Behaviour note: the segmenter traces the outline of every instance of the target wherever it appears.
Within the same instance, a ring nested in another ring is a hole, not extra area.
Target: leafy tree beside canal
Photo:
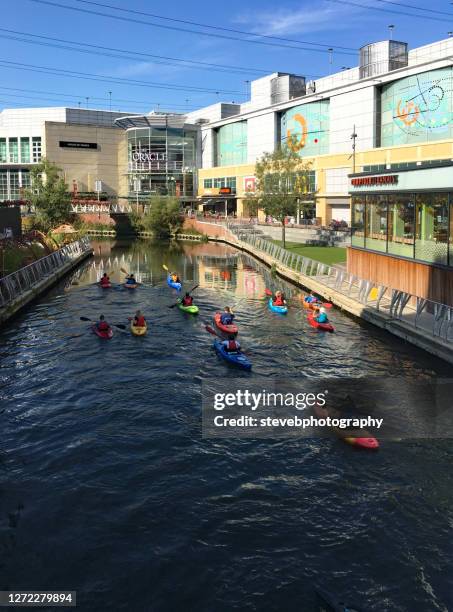
[[[173,234],[177,233],[183,224],[183,219],[178,198],[169,196],[162,196],[158,197],[152,197],[149,202],[149,212],[143,215],[131,215],[131,222],[136,231],[148,231],[153,233],[155,237],[167,238]]]
[[[71,196],[67,185],[61,175],[61,169],[53,163],[43,157],[40,163],[30,169],[31,186],[25,192],[25,197],[35,209],[38,224],[43,230],[47,231],[71,219],[71,208],[70,204]]]
[[[285,221],[287,217],[295,216],[301,199],[311,194],[309,176],[311,168],[310,164],[303,163],[298,154],[286,144],[271,153],[266,153],[257,161],[255,166],[256,188],[255,197],[259,206],[265,213],[279,220],[282,225],[282,241],[284,249],[286,244],[285,233]]]

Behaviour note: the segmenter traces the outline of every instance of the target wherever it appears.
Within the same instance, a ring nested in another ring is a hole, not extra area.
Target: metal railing
[[[74,260],[84,253],[91,250],[91,246],[88,237],[84,237],[80,239],[64,246],[58,250],[0,279],[0,308],[6,306],[27,291],[34,288],[37,284],[57,271],[67,263]]]
[[[451,345],[453,341],[453,306],[447,305],[414,295],[407,292],[355,276],[339,266],[326,264],[284,249],[277,244],[248,231],[244,231],[242,227],[233,225],[228,228],[237,237],[238,241],[251,246],[265,255],[293,271],[302,275],[310,277],[318,283],[356,301],[370,309],[383,312],[392,319],[402,321],[410,325],[415,329],[423,330]]]

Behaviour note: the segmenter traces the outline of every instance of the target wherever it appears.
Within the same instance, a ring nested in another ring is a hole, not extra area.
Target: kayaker
[[[110,284],[110,280],[108,275],[106,274],[108,273],[104,273],[101,279],[100,280],[100,284],[103,285],[108,285]]]
[[[178,274],[174,273],[171,274],[171,279],[173,283],[179,283],[181,282],[179,277]]]
[[[126,284],[130,285],[135,284],[137,284],[137,282],[134,276],[134,274],[130,273],[126,278]]]
[[[105,319],[104,315],[100,315],[100,317],[98,323],[96,324],[97,326],[98,331],[108,331],[110,328],[110,326]]]
[[[325,308],[321,306],[319,309],[319,314],[318,314],[314,316],[314,320],[318,322],[319,323],[328,323],[329,321],[326,313],[326,309]]]
[[[220,321],[222,325],[231,325],[233,322],[234,318],[234,314],[231,308],[227,306],[226,308],[225,306],[224,312],[221,314]]]
[[[183,297],[181,302],[183,306],[188,307],[188,306],[192,306],[193,302],[193,298],[190,294],[189,292],[186,292],[185,296]]]
[[[310,294],[306,296],[305,295],[304,301],[308,303],[314,303],[318,302],[318,298],[315,296],[313,292],[310,292]]]
[[[241,352],[241,348],[240,343],[236,340],[234,335],[230,335],[228,339],[221,342],[222,345],[225,349],[226,352],[233,353],[239,353]]]
[[[133,325],[136,327],[146,327],[146,320],[140,310],[137,310],[134,317],[133,321]]]
[[[276,306],[282,306],[286,305],[286,302],[284,294],[280,291],[277,291],[275,294],[274,298],[273,296],[273,304]]]

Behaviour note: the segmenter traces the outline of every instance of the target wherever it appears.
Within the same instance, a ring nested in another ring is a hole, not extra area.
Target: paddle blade
[[[162,266],[164,270],[168,271],[168,268],[164,263],[163,266]]]
[[[273,294],[271,290],[270,292],[270,290],[266,288],[265,290],[265,294],[268,296],[272,296]]]
[[[170,305],[169,304],[168,308],[171,309],[177,306],[179,304],[177,303],[174,304]]]
[[[122,330],[126,329],[126,326],[123,324],[114,324],[114,326],[120,329],[124,329]]]
[[[128,273],[125,269],[121,267],[120,269],[124,274],[128,275]]]
[[[82,316],[81,315],[80,320],[85,321],[91,321],[91,319],[87,317]]]
[[[332,308],[333,304],[331,303],[322,303],[322,307],[323,306],[326,308]]]
[[[205,325],[205,328],[207,332],[211,334],[217,336],[217,334],[213,328],[209,325]]]

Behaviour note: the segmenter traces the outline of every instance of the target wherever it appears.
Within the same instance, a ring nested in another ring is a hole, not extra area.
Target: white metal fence
[[[44,279],[60,269],[64,265],[92,249],[88,237],[84,237],[80,239],[64,246],[58,250],[0,279],[0,307],[6,306],[25,292],[31,289]]]
[[[324,286],[351,298],[368,308],[383,312],[393,319],[403,321],[416,329],[423,330],[451,345],[453,341],[453,306],[447,305],[364,279],[349,273],[342,267],[323,263],[284,249],[277,244],[261,237],[252,231],[241,226],[230,225],[229,229],[236,235],[239,241],[249,245],[295,272],[309,277]]]

